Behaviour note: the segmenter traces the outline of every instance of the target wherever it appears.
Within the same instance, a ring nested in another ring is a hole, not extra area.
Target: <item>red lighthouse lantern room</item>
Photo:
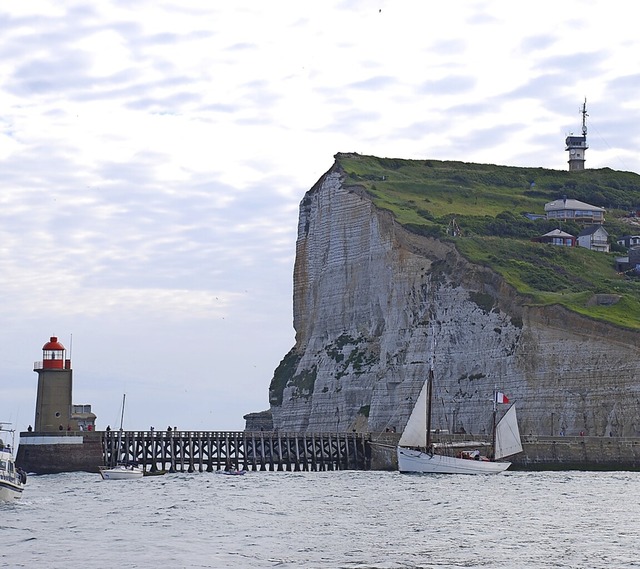
[[[70,369],[70,360],[65,360],[65,347],[59,342],[57,337],[53,336],[49,340],[43,347],[43,360],[42,365],[43,369]]]

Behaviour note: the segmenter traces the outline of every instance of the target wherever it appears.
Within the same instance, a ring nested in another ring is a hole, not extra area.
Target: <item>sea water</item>
[[[103,481],[98,474],[78,473],[30,477],[22,501],[0,505],[0,567],[61,569],[76,568],[363,568],[640,568],[640,473],[514,472],[485,476],[405,475],[394,472],[341,471],[312,473],[250,472],[243,476],[224,476],[214,473],[178,473],[127,481]]]

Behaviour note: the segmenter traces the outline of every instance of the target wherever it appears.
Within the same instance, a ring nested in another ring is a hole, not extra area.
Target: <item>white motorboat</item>
[[[136,464],[120,464],[112,467],[100,467],[99,471],[103,480],[116,480],[135,479],[142,478],[144,474],[144,471],[142,467]]]
[[[27,479],[26,473],[15,465],[13,451],[13,444],[6,443],[0,438],[0,502],[7,502],[16,500],[21,498]],[[0,430],[9,433],[13,436],[14,431],[4,427],[9,423],[0,423]]]
[[[494,391],[493,432],[493,452],[490,458],[482,455],[479,449],[467,450],[473,448],[474,442],[462,442],[455,446],[433,444],[431,438],[431,407],[433,387],[433,365],[431,365],[428,376],[398,444],[397,450],[398,468],[401,473],[489,474],[495,474],[507,470],[512,463],[500,460],[522,451],[515,406],[511,406],[496,425],[497,402],[508,402],[501,392]]]

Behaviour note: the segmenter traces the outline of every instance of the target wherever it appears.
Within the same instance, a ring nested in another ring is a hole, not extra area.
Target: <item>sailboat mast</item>
[[[123,400],[121,413],[120,430],[121,432],[123,429],[123,423],[125,407],[125,402],[126,394],[123,394]]]
[[[428,450],[431,446],[431,426],[432,404],[433,377],[433,367],[431,366],[429,370],[428,382],[427,397],[426,425],[426,447]]]
[[[496,451],[496,429],[497,407],[497,385],[494,390],[493,399],[493,416],[492,423],[493,421],[492,430],[492,458],[495,459]]]

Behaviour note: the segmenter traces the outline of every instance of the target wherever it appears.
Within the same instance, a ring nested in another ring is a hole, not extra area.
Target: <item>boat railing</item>
[[[435,443],[446,444],[450,443],[452,444],[457,443],[472,442],[491,443],[491,435],[486,434],[464,433],[442,433],[434,433],[433,440]]]

